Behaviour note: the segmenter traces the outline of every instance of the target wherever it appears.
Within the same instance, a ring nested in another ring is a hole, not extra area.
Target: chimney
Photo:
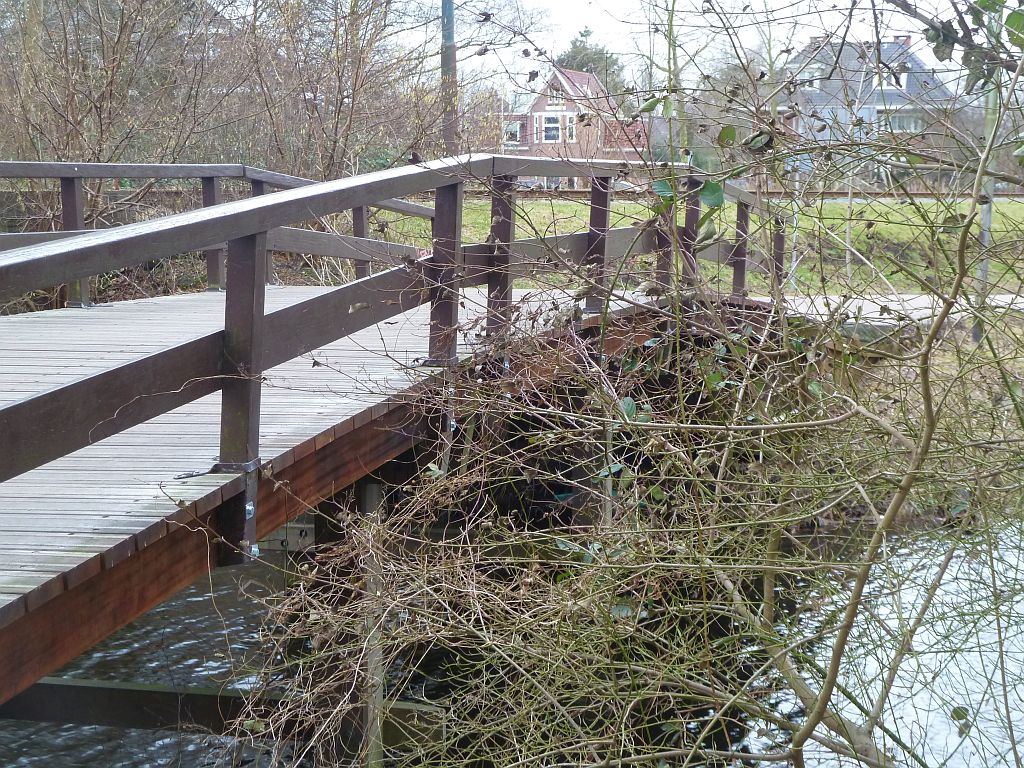
[[[911,43],[911,37],[908,33],[908,35],[894,35],[893,41],[902,45],[905,47],[909,47]]]

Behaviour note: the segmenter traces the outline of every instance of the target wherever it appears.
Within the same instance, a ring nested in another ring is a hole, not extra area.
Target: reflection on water
[[[1019,525],[1003,525],[999,531],[963,535],[931,607],[898,671],[882,711],[881,722],[892,731],[888,737],[876,732],[876,737],[899,765],[923,765],[950,768],[1015,765],[1014,740],[1024,746],[1024,561],[1021,554],[1024,532]],[[838,681],[862,707],[857,707],[839,689],[832,700],[851,721],[864,723],[863,706],[873,707],[904,631],[913,624],[953,539],[954,532],[947,531],[895,540],[884,563],[876,569],[867,590]],[[845,607],[843,588],[832,595],[804,595],[804,600],[815,606],[798,621],[801,633],[807,637],[822,627],[822,614]],[[821,768],[862,764],[809,745],[806,765]],[[808,648],[821,665],[829,664],[832,640]],[[780,700],[779,711],[800,708],[794,698]],[[769,751],[769,742],[749,743],[757,751]]]
[[[260,605],[242,594],[266,594],[268,587],[281,586],[283,558],[266,563],[220,569],[146,614],[55,674],[60,676],[163,684],[177,686],[204,686],[224,684],[232,668],[250,651],[263,615]],[[0,720],[0,765],[4,768],[90,768],[175,766],[182,768],[210,768],[224,755],[223,741],[199,734],[19,722]]]
[[[1021,553],[1024,529],[1006,526],[997,534],[976,534],[962,542],[897,678],[883,712],[882,721],[929,766],[965,768],[1014,764],[1010,731],[1024,735],[1024,560]],[[259,606],[239,594],[238,579],[243,578],[247,592],[256,591],[253,584],[281,583],[278,568],[260,565],[219,571],[138,620],[66,668],[61,674],[88,678],[156,682],[178,686],[220,684],[252,645],[261,617]],[[0,767],[91,768],[169,766],[211,768],[224,754],[223,743],[201,735],[0,721]],[[877,569],[866,594],[841,677],[841,684],[869,707],[877,697],[890,658],[903,630],[913,621],[949,544],[949,530],[929,536],[915,536],[893,544],[884,565]],[[842,605],[843,588],[840,580],[833,595],[807,594],[797,624],[806,637],[820,628],[823,613]],[[747,746],[755,752],[771,750],[772,728],[753,722]],[[856,764],[809,747],[806,764],[822,768]],[[801,711],[797,701],[781,695],[774,702],[780,714],[792,716]],[[890,740],[885,743],[900,764],[918,764]],[[826,665],[831,648],[821,641],[807,649]],[[841,707],[853,721],[863,722],[864,715],[849,702]]]

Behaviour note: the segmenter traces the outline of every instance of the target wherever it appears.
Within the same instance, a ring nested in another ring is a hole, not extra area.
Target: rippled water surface
[[[281,585],[281,558],[272,562],[218,570],[129,625],[56,674],[66,677],[167,684],[180,687],[222,685],[233,667],[251,649],[263,615],[258,602],[245,596],[266,594],[268,585]],[[19,722],[0,720],[0,768],[92,768],[177,766],[181,768],[210,768],[225,754],[225,741],[198,734]]]

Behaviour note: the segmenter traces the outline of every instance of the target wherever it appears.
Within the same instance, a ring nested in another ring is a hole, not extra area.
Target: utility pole
[[[458,154],[458,95],[456,62],[454,0],[442,0],[441,23],[442,31],[441,70],[442,126],[445,155],[453,156]]]

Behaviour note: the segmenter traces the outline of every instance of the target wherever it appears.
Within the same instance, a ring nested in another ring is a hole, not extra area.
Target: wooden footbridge
[[[459,325],[475,317],[493,334],[509,321],[514,279],[539,268],[573,270],[589,283],[584,324],[604,322],[617,264],[628,254],[654,253],[652,278],[670,294],[675,285],[695,280],[698,255],[732,266],[732,291],[719,299],[743,306],[752,213],[769,229],[768,272],[780,277],[783,245],[781,221],[767,213],[750,194],[726,185],[726,195],[737,201],[736,236],[697,253],[702,175],[679,175],[683,225],[610,228],[611,181],[632,169],[619,163],[472,155],[319,184],[238,165],[199,166],[0,163],[0,177],[60,179],[64,232],[0,235],[0,301],[56,285],[69,285],[67,308],[0,317],[0,703],[23,699],[37,681],[216,566],[254,557],[256,542],[306,509],[357,481],[437,432],[408,406],[408,392],[472,351],[471,338],[459,335]],[[83,178],[201,179],[204,208],[113,229],[83,231]],[[574,176],[591,178],[589,229],[579,234],[516,240],[515,188],[517,176]],[[141,262],[205,251],[210,292],[90,306],[90,278]],[[334,288],[268,286],[275,251],[348,258],[356,263],[357,280]],[[367,210],[372,206],[432,219],[433,245],[428,251],[367,238]],[[491,231],[486,243],[463,244],[461,218],[466,185],[484,185],[491,195]],[[351,211],[353,232],[344,235],[296,226]],[[219,178],[245,179],[253,196],[221,203]],[[400,199],[432,192],[434,208]],[[641,309],[644,302],[622,295],[623,312]]]

